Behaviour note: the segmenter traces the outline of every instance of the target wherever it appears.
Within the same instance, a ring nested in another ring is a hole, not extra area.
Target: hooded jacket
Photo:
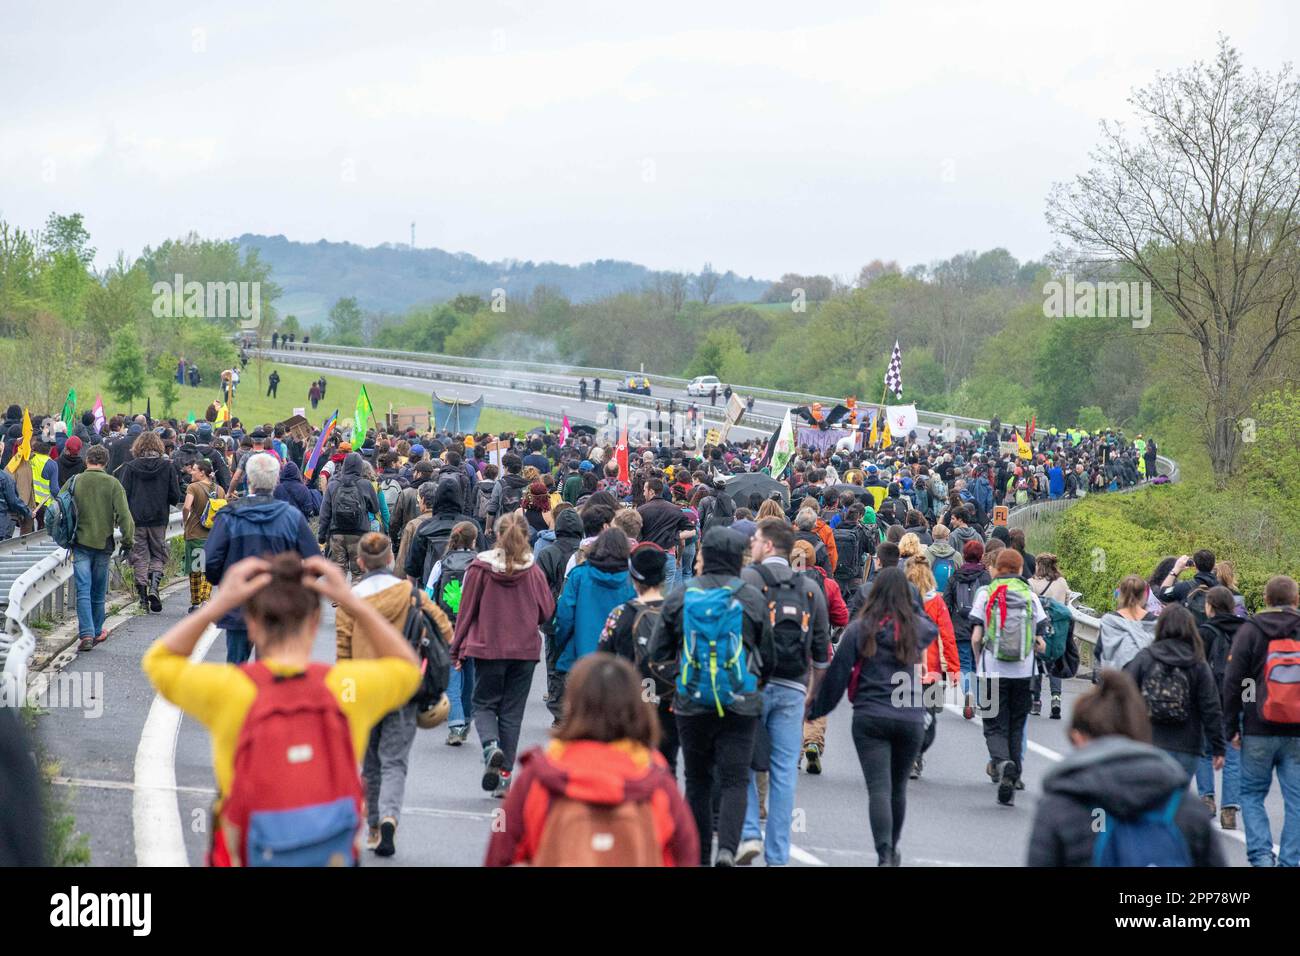
[[[478,521],[463,512],[463,500],[462,483],[456,474],[448,473],[439,477],[428,518],[422,522],[411,541],[404,569],[407,575],[421,582],[426,581],[433,566],[441,555],[455,525],[467,520],[480,529],[475,546],[476,551],[486,551],[487,544]]]
[[[404,630],[411,603],[413,588],[409,581],[397,577],[388,569],[365,575],[353,585],[354,592],[387,619],[399,632]],[[336,652],[338,660],[353,659],[357,660],[378,658],[372,641],[364,628],[357,628],[355,619],[342,606],[336,610]],[[418,595],[423,609],[429,613],[444,641],[450,643],[452,636],[452,626],[444,611],[429,598],[422,588],[415,587],[414,592]]]
[[[1200,626],[1199,630],[1205,649],[1205,653],[1221,695],[1225,681],[1228,658],[1236,633],[1245,620],[1235,614],[1215,615]]]
[[[327,485],[320,508],[320,519],[317,539],[323,546],[331,535],[359,535],[371,531],[369,515],[380,515],[382,510],[374,487],[364,474],[364,460],[358,452],[348,452]],[[333,504],[340,489],[349,483],[356,486],[363,504],[362,514],[348,526],[341,526],[333,518]]]
[[[663,866],[696,866],[699,861],[699,838],[693,817],[662,754],[628,740],[612,742],[554,740],[544,748],[534,748],[522,755],[504,806],[505,827],[492,834],[484,865],[493,867],[532,863],[535,858],[552,809],[558,799],[568,798],[599,807],[616,807],[631,801],[648,803]]]
[[[61,488],[72,477],[81,473],[85,470],[85,460],[80,454],[74,454],[65,447],[57,460],[59,484]]]
[[[502,505],[503,494],[507,488],[519,492],[520,502],[526,497],[529,481],[523,478],[521,474],[506,473],[497,482],[493,489],[487,513],[494,519],[504,513]]]
[[[110,455],[106,471],[120,480],[122,476],[119,471],[132,457],[131,447],[143,429],[138,423],[132,422],[125,433],[107,442],[107,447]]]
[[[1135,656],[1124,668],[1141,690],[1158,663],[1184,671],[1188,679],[1190,718],[1181,724],[1152,722],[1153,744],[1159,748],[1199,756],[1203,753],[1205,737],[1209,737],[1212,756],[1225,755],[1223,723],[1218,688],[1208,662],[1196,659],[1192,645],[1180,640],[1163,640],[1154,642]]]
[[[1171,587],[1160,589],[1158,596],[1162,603],[1166,604],[1183,602],[1193,590],[1203,587],[1207,589],[1219,586],[1220,582],[1213,572],[1205,572],[1197,570],[1192,579],[1184,581],[1176,581]]]
[[[580,658],[595,651],[606,620],[614,609],[636,596],[626,565],[616,569],[602,569],[589,561],[573,569],[565,581],[556,608],[554,635],[556,644],[560,651],[556,665],[557,672],[567,673]]]
[[[1300,636],[1300,612],[1293,608],[1269,608],[1248,618],[1236,632],[1227,664],[1223,694],[1225,727],[1232,728],[1238,727],[1238,719],[1244,717],[1243,729],[1245,735],[1300,737],[1300,724],[1283,724],[1266,721],[1261,714],[1261,708],[1267,699],[1267,685],[1264,672],[1271,642],[1280,638]],[[1250,695],[1243,694],[1247,680],[1253,680],[1257,693]]]
[[[287,503],[264,495],[255,495],[234,500],[218,512],[204,547],[205,575],[213,585],[219,585],[227,567],[246,557],[292,551],[305,558],[319,556],[321,552],[306,520],[301,513]],[[245,629],[242,610],[237,608],[221,618],[217,627]]]
[[[536,661],[540,658],[541,644],[538,628],[550,620],[555,611],[555,603],[541,571],[528,553],[522,568],[507,572],[502,552],[498,549],[481,552],[470,565],[462,581],[462,594],[451,651],[453,662],[468,658]]]
[[[569,560],[578,547],[583,537],[582,521],[576,509],[566,509],[555,518],[554,540],[542,548],[537,555],[537,561],[545,576],[553,595],[558,599],[564,585],[564,572]]]
[[[288,461],[281,468],[279,481],[273,492],[273,497],[277,500],[284,501],[295,507],[307,518],[315,516],[319,512],[320,494],[307,487],[303,479],[301,471],[295,463]]]
[[[1153,643],[1156,619],[1133,621],[1115,612],[1108,612],[1100,618],[1099,631],[1095,653],[1102,665],[1121,669],[1142,650]]]
[[[170,460],[162,456],[153,455],[133,459],[125,463],[120,470],[118,477],[125,491],[133,520],[137,527],[151,527],[164,526],[169,523],[171,506],[179,504],[182,499],[180,486]]]
[[[962,554],[965,544],[969,541],[975,540],[983,543],[983,538],[977,529],[969,525],[953,528],[950,533],[950,545],[957,554]]]
[[[920,686],[913,688],[914,693],[898,698],[898,674],[903,673],[921,676],[927,650],[938,637],[938,629],[927,613],[921,610],[916,614],[917,644],[920,655],[917,663],[909,666],[899,661],[892,627],[882,627],[876,637],[876,653],[871,658],[861,657],[857,651],[861,637],[861,620],[855,619],[847,627],[808,715],[810,721],[832,712],[842,696],[848,697],[855,713],[881,718],[921,723],[925,718]],[[854,683],[853,670],[860,659],[863,663]]]
[[[1174,792],[1187,789],[1187,773],[1169,756],[1153,746],[1118,736],[1107,736],[1074,750],[1049,770],[1043,781],[1044,794],[1037,805],[1029,846],[1027,866],[1091,866],[1098,809],[1119,819],[1132,819],[1161,806]],[[1193,867],[1225,866],[1224,858],[1203,805],[1190,793],[1185,795],[1174,820],[1187,842]]]
[[[944,599],[952,620],[955,638],[969,642],[975,621],[967,614],[962,614],[957,604],[957,588],[960,583],[973,584],[976,590],[991,583],[991,575],[982,563],[962,563],[950,576],[944,592]]]

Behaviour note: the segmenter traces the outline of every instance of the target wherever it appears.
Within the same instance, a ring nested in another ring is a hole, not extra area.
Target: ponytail
[[[523,568],[527,563],[532,551],[529,546],[526,520],[520,511],[513,511],[498,518],[495,526],[496,536],[496,545],[502,556],[505,566],[506,573],[512,573]]]

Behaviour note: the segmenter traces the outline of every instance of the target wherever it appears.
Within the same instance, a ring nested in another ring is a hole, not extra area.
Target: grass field
[[[251,361],[241,373],[242,381],[232,408],[233,414],[248,424],[274,423],[288,418],[296,407],[305,408],[312,425],[319,425],[337,407],[340,419],[351,419],[361,383],[338,374],[327,374],[327,398],[314,413],[306,396],[311,384],[320,373],[288,366],[275,366],[281,375],[276,399],[267,397],[265,379],[259,388],[256,363]],[[366,382],[367,393],[377,416],[382,417],[391,402],[394,408],[409,406],[430,407],[429,393]],[[172,416],[184,421],[192,411],[200,420],[210,401],[220,398],[219,383],[215,376],[206,375],[199,388],[182,387]],[[79,400],[79,411],[92,407],[96,395],[102,393],[108,412],[123,411],[108,393],[104,372],[94,369],[75,385]],[[479,423],[480,432],[496,433],[526,430],[538,426],[541,422],[485,408]],[[152,399],[152,414],[161,418],[163,410],[156,386],[150,384],[145,397],[135,400],[134,412],[144,411],[147,399]],[[265,375],[269,375],[273,364],[265,364]]]

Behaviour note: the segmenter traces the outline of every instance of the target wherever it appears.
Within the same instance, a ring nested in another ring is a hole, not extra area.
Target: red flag
[[[1036,424],[1036,412],[1031,416],[1031,420],[1028,424],[1025,431],[1025,441],[1031,441],[1032,439]]]
[[[619,468],[619,481],[630,482],[630,472],[627,428],[625,424],[620,431],[618,443],[616,447],[616,458]]]

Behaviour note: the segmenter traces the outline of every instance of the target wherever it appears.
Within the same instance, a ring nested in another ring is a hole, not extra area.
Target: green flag
[[[195,412],[192,412],[188,414],[187,424],[194,424],[196,420]]]
[[[372,407],[364,383],[361,388],[357,399],[353,421],[354,425],[354,435],[359,438],[364,437],[368,421],[372,414]]]
[[[784,473],[795,453],[795,434],[790,411],[787,409],[779,432],[776,437],[771,462],[771,476],[778,479]]]
[[[61,418],[67,427],[70,433],[74,426],[76,402],[77,399],[75,389],[70,389],[68,394],[62,411]]]

